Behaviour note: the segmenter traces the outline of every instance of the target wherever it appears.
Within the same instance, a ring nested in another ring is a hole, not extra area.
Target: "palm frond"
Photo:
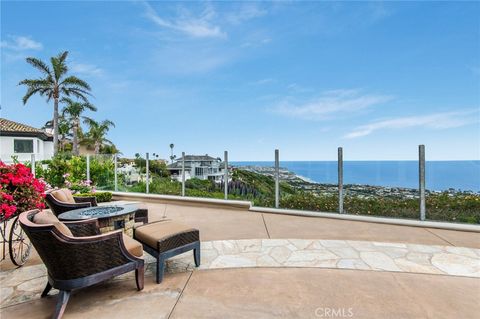
[[[58,101],[61,103],[69,105],[69,104],[73,104],[74,102],[73,100],[68,97],[63,97]]]
[[[99,126],[99,124],[94,120],[90,118],[85,118],[84,121],[84,123],[90,126],[91,127]]]
[[[26,79],[19,82],[18,85],[25,85],[29,87],[38,88],[46,88],[51,86],[51,83],[47,80],[49,79]]]
[[[58,57],[59,61],[63,63],[63,61],[64,63],[67,57],[69,52],[68,51],[64,51],[64,52],[58,54],[57,59]]]
[[[59,84],[67,87],[71,87],[81,89],[88,91],[92,90],[91,89],[90,85],[85,81],[78,78],[79,77],[74,76],[70,76],[66,78]]]
[[[83,102],[87,103],[88,101],[87,97],[84,95],[88,95],[88,91],[86,94],[81,93],[76,90],[71,90],[67,88],[63,87],[60,90],[64,95],[69,96],[73,96],[78,99],[81,99]]]
[[[110,126],[115,127],[115,125],[113,121],[109,120],[105,120],[101,122],[100,126],[103,126],[108,128]]]
[[[88,102],[84,103],[83,107],[86,109],[88,109],[95,112],[97,111],[97,107],[94,105]]]
[[[53,69],[56,82],[59,82],[62,77],[67,71],[68,69],[66,65],[63,60],[59,59],[61,58],[61,55],[60,55],[56,57],[51,57],[51,62]]]
[[[84,123],[94,121],[92,118],[86,116],[82,116],[82,118],[84,121]]]
[[[102,142],[105,143],[107,143],[111,145],[113,145],[113,142],[108,139],[105,138],[104,137]]]
[[[27,59],[26,57],[26,62],[33,66],[34,67],[39,70],[46,75],[50,75],[51,73],[50,69],[46,63],[37,58],[32,57],[28,57]]]
[[[29,87],[25,95],[22,99],[24,105],[25,105],[31,96],[39,92],[40,90],[39,88],[35,88]]]

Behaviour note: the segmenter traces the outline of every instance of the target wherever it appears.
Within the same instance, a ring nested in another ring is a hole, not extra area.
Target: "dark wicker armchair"
[[[76,209],[97,206],[96,198],[94,196],[90,197],[77,197],[73,196],[69,189],[55,189],[47,191],[45,199],[52,212],[57,216],[65,212]]]
[[[53,318],[61,318],[64,312],[69,299],[71,290],[86,287],[106,280],[118,275],[135,270],[137,290],[142,290],[144,286],[144,268],[143,251],[140,244],[120,231],[116,231],[99,235],[97,219],[60,223],[53,214],[45,211],[32,210],[22,213],[19,218],[21,226],[29,238],[47,268],[48,274],[48,282],[41,296],[45,297],[52,287],[60,290]]]

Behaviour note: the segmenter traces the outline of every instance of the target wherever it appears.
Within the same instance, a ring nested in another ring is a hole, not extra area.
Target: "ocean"
[[[419,181],[418,174],[418,161],[344,161],[344,184],[357,184],[393,187],[418,188]],[[426,161],[426,189],[434,191],[441,191],[451,189],[466,191],[480,192],[480,161],[476,160],[470,161]],[[314,182],[336,184],[337,182],[337,161],[281,161],[280,166],[289,170],[302,177]],[[273,167],[275,162],[251,161],[231,162],[233,166],[256,166]]]

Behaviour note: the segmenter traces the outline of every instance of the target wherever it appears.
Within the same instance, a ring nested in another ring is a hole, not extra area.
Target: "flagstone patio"
[[[189,224],[200,229],[202,238],[202,266],[194,268],[191,252],[180,255],[168,261],[165,279],[159,286],[154,283],[154,259],[147,255],[146,288],[140,292],[136,292],[133,273],[126,274],[109,281],[76,292],[68,305],[64,318],[132,318],[279,318],[320,318],[321,312],[331,308],[353,309],[354,318],[450,318],[459,314],[463,318],[474,318],[480,310],[480,233],[464,232],[305,217],[254,213],[232,209],[148,203],[151,221],[167,217]],[[4,260],[0,274],[0,314],[2,318],[44,318],[52,315],[56,292],[49,298],[39,299],[40,294],[46,282],[46,269],[34,253],[28,264],[16,270]]]

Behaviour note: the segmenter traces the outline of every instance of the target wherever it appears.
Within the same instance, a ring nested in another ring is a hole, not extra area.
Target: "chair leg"
[[[156,280],[157,284],[162,283],[160,282],[164,279],[163,278],[165,263],[165,259],[160,253],[159,256],[157,258],[157,267]]]
[[[55,309],[55,312],[52,318],[55,319],[59,319],[62,317],[69,299],[71,291],[61,290],[60,291]]]
[[[137,268],[135,271],[136,283],[138,291],[139,291],[143,290],[144,286],[144,266],[140,267],[142,268]]]
[[[194,259],[196,267],[199,267],[201,262],[200,247],[200,245],[198,245],[197,248],[194,248]]]
[[[43,298],[47,296],[49,292],[52,288],[52,286],[48,281],[47,284],[41,295],[41,298]]]

